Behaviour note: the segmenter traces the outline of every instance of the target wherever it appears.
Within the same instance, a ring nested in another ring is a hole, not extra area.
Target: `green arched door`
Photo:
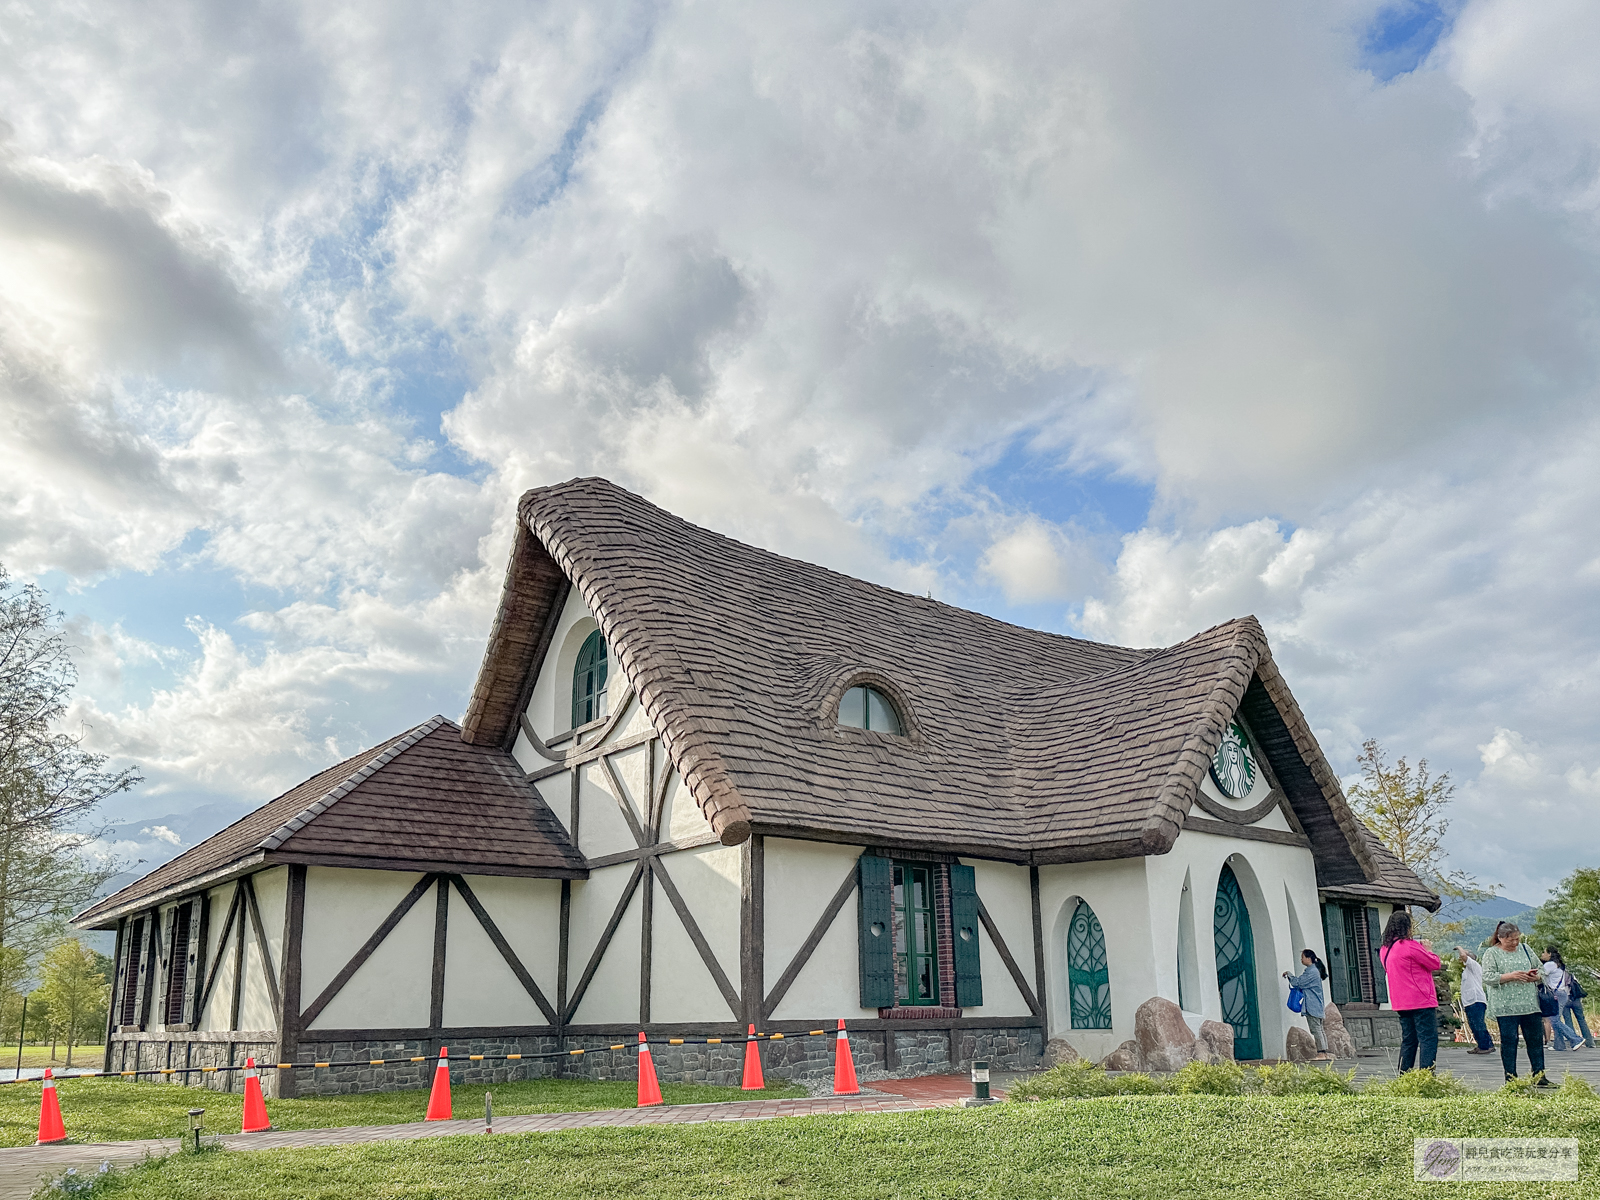
[[[1230,866],[1225,865],[1219,879],[1214,912],[1214,932],[1219,989],[1224,1020],[1234,1029],[1234,1057],[1239,1060],[1260,1059],[1264,1055],[1257,995],[1252,931],[1248,911],[1236,877]]]

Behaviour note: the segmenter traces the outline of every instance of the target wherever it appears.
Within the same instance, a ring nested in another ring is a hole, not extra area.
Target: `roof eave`
[[[118,896],[137,886],[138,881],[70,919],[72,927],[83,930],[114,929],[124,916],[157,908],[169,901],[216,887],[259,868],[268,858],[264,851],[257,849],[252,853],[206,872],[181,879],[157,891],[133,896],[118,903]]]

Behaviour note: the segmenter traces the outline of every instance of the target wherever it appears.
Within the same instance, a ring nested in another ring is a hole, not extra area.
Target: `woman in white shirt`
[[[1541,969],[1545,985],[1555,996],[1559,1006],[1557,1015],[1548,1019],[1549,1027],[1553,1037],[1553,1048],[1558,1051],[1579,1049],[1585,1043],[1569,1022],[1568,1012],[1571,1002],[1571,981],[1557,947],[1552,945],[1540,957],[1542,961]]]
[[[1475,1047],[1466,1052],[1470,1054],[1493,1054],[1494,1048],[1486,1023],[1487,998],[1483,983],[1482,965],[1463,947],[1456,945],[1455,950],[1462,964],[1460,994],[1463,1010],[1476,1043]]]

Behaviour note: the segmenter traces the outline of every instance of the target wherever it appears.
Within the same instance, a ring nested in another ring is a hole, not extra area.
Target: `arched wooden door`
[[[1214,933],[1219,989],[1224,1020],[1234,1029],[1234,1057],[1239,1060],[1261,1059],[1264,1055],[1257,993],[1252,931],[1248,911],[1236,877],[1230,866],[1224,865],[1218,885],[1214,915]]]

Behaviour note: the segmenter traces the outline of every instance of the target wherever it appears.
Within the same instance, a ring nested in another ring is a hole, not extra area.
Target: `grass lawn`
[[[60,1069],[65,1067],[66,1052],[64,1045],[58,1046],[56,1059],[51,1060],[49,1043],[38,1045],[28,1044],[23,1047],[22,1064],[24,1068],[35,1068],[50,1067]],[[97,1070],[102,1069],[104,1053],[102,1045],[78,1045],[73,1048],[73,1063],[75,1068]],[[13,1044],[8,1047],[0,1045],[0,1068],[15,1068],[17,1064],[17,1046]]]
[[[715,1197],[719,1200],[779,1196],[846,1198],[925,1197],[1134,1197],[1160,1199],[1440,1196],[1439,1185],[1412,1184],[1413,1136],[1576,1136],[1582,1140],[1582,1181],[1576,1184],[1455,1185],[1452,1196],[1595,1196],[1600,1105],[1486,1095],[1448,1100],[1297,1096],[1275,1097],[1150,1096],[1000,1105],[984,1110],[941,1110],[651,1128],[577,1130],[545,1135],[479,1136],[317,1150],[188,1153],[117,1175],[95,1188],[94,1195],[119,1195],[142,1200],[382,1198],[599,1197]]]
[[[242,1095],[172,1085],[140,1083],[114,1079],[64,1080],[57,1087],[68,1136],[78,1142],[173,1137],[187,1129],[189,1107],[205,1107],[208,1132],[235,1133],[240,1129]],[[485,1091],[492,1091],[496,1116],[536,1113],[634,1107],[637,1093],[634,1082],[597,1083],[573,1080],[535,1080],[491,1085],[454,1083],[452,1089],[453,1112],[459,1117],[483,1116]],[[352,1095],[268,1101],[269,1116],[278,1129],[304,1129],[417,1121],[424,1118],[428,1097],[426,1089]],[[30,1145],[36,1138],[41,1089],[37,1082],[0,1086],[0,1146]],[[737,1088],[676,1084],[661,1085],[666,1102],[682,1104],[806,1095],[804,1089],[775,1082],[765,1092],[744,1092]]]

